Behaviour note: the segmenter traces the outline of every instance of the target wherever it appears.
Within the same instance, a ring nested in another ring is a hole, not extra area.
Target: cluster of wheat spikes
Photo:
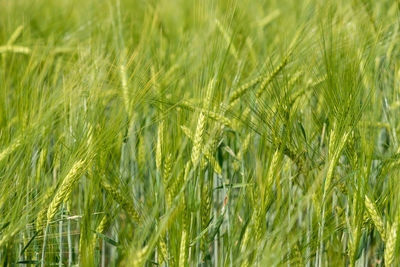
[[[86,0],[0,0],[0,266],[261,266],[400,266],[400,45],[400,5],[398,1],[346,0],[265,1],[259,0],[108,0],[104,1]]]

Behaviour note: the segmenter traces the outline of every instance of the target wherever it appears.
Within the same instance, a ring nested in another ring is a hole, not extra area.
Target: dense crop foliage
[[[400,172],[399,120],[400,116],[400,5],[398,1],[344,0],[267,1],[255,0],[132,0],[0,0],[0,264],[30,266],[384,266],[399,266]]]

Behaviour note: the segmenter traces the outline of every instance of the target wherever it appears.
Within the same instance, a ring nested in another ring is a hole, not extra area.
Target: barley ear
[[[254,228],[256,232],[255,235],[255,240],[259,241],[262,239],[264,227],[263,226],[264,219],[263,218],[261,205],[257,205],[254,215],[254,222],[255,222],[254,226],[255,226]]]
[[[252,87],[264,79],[264,75],[261,75],[257,77],[249,82],[244,84],[234,91],[229,100],[230,106],[230,107],[233,106],[237,99],[239,99],[242,95],[246,93],[248,89]]]
[[[183,229],[181,239],[180,249],[179,258],[179,266],[186,266],[186,258],[187,260],[186,253],[186,244],[187,234],[186,229]]]
[[[169,153],[166,158],[165,160],[163,176],[163,182],[165,187],[167,188],[168,181],[170,174],[171,176],[172,164],[172,157],[171,153]]]
[[[243,255],[248,247],[248,243],[250,239],[250,231],[248,225],[245,230],[244,235],[242,239],[242,242],[240,246],[240,253]],[[248,261],[248,257],[245,257],[242,263],[242,266],[247,266],[249,265]]]
[[[198,163],[200,157],[201,151],[201,149],[203,145],[203,137],[205,129],[206,123],[206,118],[205,114],[202,110],[199,115],[198,121],[195,134],[194,136],[192,153],[191,157],[192,161],[192,164],[196,167]],[[212,91],[214,83],[214,82],[213,78],[209,83],[206,94],[206,100],[204,104],[203,108],[207,107],[210,103],[211,101]]]
[[[270,75],[265,78],[262,82],[256,94],[256,97],[259,98],[268,84],[275,78],[286,65],[288,62],[289,56],[286,56],[278,66],[272,71]]]
[[[107,228],[110,222],[110,219],[108,215],[106,214],[105,214],[96,229],[97,234],[98,233],[100,233],[102,234]],[[94,235],[93,240],[93,248],[95,248],[96,244],[96,235]]]
[[[158,262],[160,266],[163,262],[168,260],[168,254],[167,245],[164,238],[162,236],[159,241],[159,253]]]
[[[375,205],[368,197],[369,196],[365,196],[365,206],[367,210],[367,211],[371,218],[383,241],[385,241],[385,233],[383,221],[380,215],[379,215]]]
[[[281,159],[281,154],[279,150],[276,150],[273,155],[272,158],[268,173],[267,180],[267,185],[269,189],[271,187],[275,177],[275,175],[277,172],[278,171]]]
[[[48,208],[45,205],[39,212],[37,216],[36,223],[35,222],[36,231],[39,232],[43,231],[43,227],[44,227],[46,223],[47,213]],[[52,196],[54,191],[54,187],[51,187],[46,193],[44,196],[44,204],[45,204],[50,200]]]
[[[139,214],[130,202],[116,189],[110,185],[106,183],[102,182],[101,185],[104,190],[118,203],[119,203],[124,210],[130,215],[134,222],[138,223],[140,220],[140,216]]]
[[[385,266],[389,267],[390,266],[391,266],[394,260],[395,251],[397,238],[398,223],[398,219],[395,220],[395,221],[390,228],[390,230],[388,227],[387,240],[385,246],[384,256]]]
[[[146,255],[148,252],[148,246],[145,246],[144,248],[138,249],[133,253],[132,252],[131,257],[129,261],[130,262],[129,266],[136,267],[140,267],[145,265]]]
[[[81,177],[82,173],[86,166],[86,160],[78,160],[72,167],[64,179],[61,185],[57,191],[56,194],[51,202],[47,211],[47,222],[49,222],[53,219],[57,212],[62,202],[68,200],[71,193],[75,184],[78,182],[80,177]]]
[[[0,153],[0,162],[5,159],[8,155],[15,151],[15,149],[16,149],[22,144],[20,140],[19,139],[16,141],[10,146],[5,149],[1,152]]]
[[[211,146],[213,146],[209,143],[207,143],[203,148],[202,152],[203,152],[206,158],[207,158],[214,170],[217,174],[221,174],[222,171],[220,165],[212,154],[212,150]],[[194,137],[190,130],[190,129],[185,126],[182,125],[181,128],[186,136],[193,141],[194,141]]]
[[[199,116],[199,117],[194,138],[192,152],[191,156],[192,164],[195,166],[197,166],[199,158],[200,158],[202,144],[203,142],[203,136],[205,128],[206,120],[205,116],[202,111]]]
[[[103,233],[107,228],[110,222],[110,219],[108,215],[106,214],[105,214],[99,224],[97,228],[96,227],[96,232],[101,233]]]
[[[121,85],[122,89],[123,99],[126,112],[129,113],[130,106],[129,95],[128,85],[127,76],[126,67],[123,63],[122,65],[121,63],[120,68]]]
[[[7,45],[13,45],[15,41],[16,41],[21,34],[23,30],[24,26],[23,25],[19,25],[21,26],[18,26],[9,39],[8,38]]]
[[[164,123],[162,120],[161,123],[159,125],[157,135],[156,156],[156,166],[157,170],[161,173],[162,157],[162,153],[163,137],[164,127]]]
[[[324,197],[330,187],[334,171],[334,169],[338,161],[340,156],[349,136],[349,132],[347,132],[340,138],[339,143],[337,147],[334,147],[334,143],[337,143],[336,138],[338,138],[335,131],[332,131],[328,151],[329,149],[329,157],[330,157],[328,169],[325,181],[324,190]],[[334,151],[332,150],[337,149]]]

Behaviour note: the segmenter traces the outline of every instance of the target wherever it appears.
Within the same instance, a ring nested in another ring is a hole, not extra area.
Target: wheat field
[[[400,218],[400,139],[396,137],[400,132],[400,2],[387,0],[269,0],[0,0],[0,266],[240,266],[400,266],[399,222]]]

